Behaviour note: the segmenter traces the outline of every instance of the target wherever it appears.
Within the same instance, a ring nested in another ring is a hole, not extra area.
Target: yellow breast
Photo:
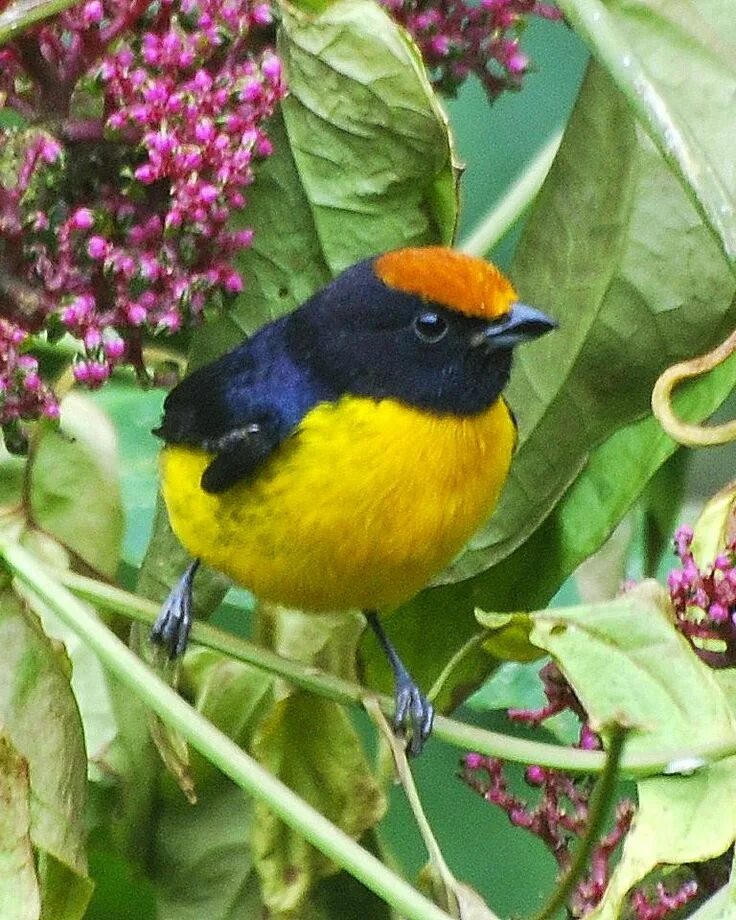
[[[508,471],[515,440],[515,426],[502,399],[482,414],[465,418],[431,415],[392,401],[347,397],[335,404],[320,404],[305,417],[296,432],[282,444],[257,475],[216,496],[203,491],[198,483],[212,455],[203,451],[169,444],[161,454],[162,487],[173,529],[189,553],[224,573],[263,599],[312,610],[391,607],[415,595],[430,578],[450,562],[495,505]]]

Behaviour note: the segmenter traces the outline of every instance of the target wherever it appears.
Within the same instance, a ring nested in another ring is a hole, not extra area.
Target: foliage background
[[[574,102],[588,57],[582,42],[570,30],[545,21],[530,23],[524,39],[537,71],[528,77],[522,93],[503,95],[490,110],[481,86],[472,79],[460,89],[459,97],[445,102],[461,160],[464,164],[458,236],[461,241],[491,209],[553,133],[563,127]],[[531,914],[553,884],[556,870],[553,860],[539,840],[511,828],[504,814],[489,808],[455,778],[459,765],[457,749],[435,739],[415,765],[416,778],[430,821],[451,867],[462,867],[463,878],[487,898],[500,915]],[[132,586],[148,542],[157,487],[156,469],[157,443],[148,433],[157,424],[164,393],[157,390],[142,393],[136,386],[115,380],[92,397],[113,419],[119,438],[123,496],[126,518],[123,557],[127,583]],[[401,790],[396,788],[391,791],[389,810],[381,825],[382,836],[409,878],[415,876],[426,861],[425,850]],[[92,920],[131,920],[140,916],[140,905],[123,907],[112,889],[95,893],[89,915]],[[220,610],[212,621],[247,636],[238,604],[250,603],[244,592],[233,590],[228,598],[231,608]],[[521,227],[515,226],[492,253],[493,260],[508,268]],[[457,716],[497,730],[510,730],[503,715],[476,714],[465,708]],[[542,696],[535,681],[526,678],[529,689],[523,701]],[[572,584],[565,589],[560,600],[570,602],[577,595]],[[524,886],[508,885],[512,877],[524,877]],[[508,697],[508,706],[523,700],[518,696]],[[519,785],[523,769],[514,768]]]
[[[142,871],[149,869],[171,917],[199,916],[200,907],[187,889],[187,855],[196,863],[201,843],[203,859],[220,863],[225,881],[208,902],[208,909],[227,917],[229,896],[239,904],[256,903],[250,867],[243,865],[239,839],[221,840],[222,816],[241,815],[243,824],[254,818],[239,792],[224,793],[192,813],[172,784],[164,780],[157,801],[155,840],[146,840],[146,826],[124,822],[112,832],[139,838],[123,842],[138,848],[142,857],[138,865],[115,856],[120,840],[110,841],[104,815],[111,806],[103,783],[96,783],[92,802],[91,871],[98,883],[87,915],[93,918],[154,917],[154,889]],[[475,85],[464,87],[460,99],[448,106],[456,132],[460,156],[466,163],[461,214],[460,243],[556,129],[566,121],[581,82],[587,55],[572,31],[546,23],[533,23],[525,39],[540,71],[529,78],[522,94],[504,96],[491,111]],[[429,818],[450,864],[504,916],[531,913],[554,882],[554,866],[537,840],[509,827],[503,814],[491,810],[456,780],[457,751],[435,740],[415,768]],[[142,394],[121,376],[93,398],[112,417],[118,434],[125,523],[122,581],[134,589],[151,525],[156,487],[155,460],[157,447],[149,432],[158,419],[163,392],[153,390]],[[602,168],[621,167],[620,183],[609,183],[598,206],[611,212],[611,238],[617,239],[616,215],[625,211],[620,196],[634,194],[627,179],[643,162],[656,163],[645,141],[640,160],[633,152],[638,141],[619,100],[615,102],[599,73],[590,78],[585,90],[599,105],[601,117],[589,116],[591,135],[606,152]],[[570,550],[570,556],[561,559],[545,525],[529,542],[522,568],[502,562],[498,583],[481,585],[486,597],[508,593],[515,580],[523,578],[524,607],[545,602],[559,572],[570,569],[575,552],[586,555],[580,545]],[[633,567],[647,573],[656,554],[650,552],[653,518],[661,536],[672,528],[673,494],[681,487],[682,465],[667,466],[659,481],[666,501],[645,503],[632,525],[638,540]],[[509,705],[529,705],[533,698],[527,667],[504,667],[486,689],[477,707],[463,710],[462,717],[508,731],[508,724],[488,710]],[[392,792],[390,809],[379,834],[410,878],[424,862],[424,852],[400,792]],[[557,295],[552,285],[564,272],[544,278],[544,267],[535,278],[534,254],[564,246],[562,235],[550,239],[549,207],[540,232],[532,222],[518,266],[530,287],[539,289],[538,305]],[[652,450],[653,470],[671,448],[651,432],[628,425],[614,445],[606,440],[597,455],[600,469],[606,469],[605,445],[616,450],[614,456],[638,476],[631,498],[646,478],[634,448],[640,441]],[[385,911],[348,886],[329,892],[329,884],[321,894],[321,910],[332,917],[366,914],[384,917]],[[54,512],[63,531],[71,521],[59,508],[58,497],[70,493],[68,484],[40,479],[38,485],[51,491],[35,495],[34,510],[47,530],[54,531]],[[611,417],[603,418],[595,440],[608,436],[619,424],[633,422],[647,411],[643,400],[652,368],[648,368],[635,405],[614,406]],[[245,592],[236,592],[216,615],[216,621],[247,633],[248,622],[238,609],[251,603]],[[134,732],[123,741],[132,757],[134,775],[145,787],[150,750],[137,759],[136,752],[142,741]],[[411,648],[422,600],[405,621],[394,624],[403,642]],[[511,264],[519,228],[515,226],[494,253],[503,266]],[[107,536],[112,544],[120,524],[104,504],[105,495],[100,490],[96,512],[106,519]],[[673,353],[687,352],[688,322],[671,325]],[[712,328],[700,336],[715,341],[719,330],[728,326],[725,304],[714,307]],[[365,657],[369,684],[385,684],[385,675],[368,653]],[[596,144],[578,143],[577,152],[593,151],[583,167],[591,172],[591,188],[595,186]],[[223,343],[217,332],[214,340],[202,335],[196,360]],[[47,460],[47,472],[64,457],[64,443],[55,443]],[[624,508],[603,509],[599,531],[607,529]],[[568,583],[555,601],[569,603],[576,599],[576,585]],[[101,570],[106,564],[102,546],[79,546],[81,553],[94,552]],[[96,528],[77,527],[77,539],[98,541]],[[213,772],[195,758],[194,772],[211,780]],[[10,460],[3,471],[11,489],[17,466]],[[136,709],[137,704],[112,697],[105,705]],[[674,238],[665,236],[655,242],[664,249],[654,255],[665,256]],[[659,189],[644,208],[645,217],[656,211]],[[373,734],[361,719],[356,719],[368,745]],[[143,572],[149,590],[160,575],[156,572]],[[652,165],[652,185],[661,179],[660,167]],[[580,208],[581,237],[586,233],[586,213]],[[534,561],[539,563],[540,579],[535,583]],[[443,629],[430,620],[427,632]],[[198,689],[205,695],[216,690],[206,685]],[[227,886],[240,883],[242,888],[232,893]],[[548,191],[540,211],[555,193]],[[208,850],[208,840],[217,842],[214,852]],[[592,546],[597,538],[595,533],[586,536]],[[728,391],[728,380],[721,380],[721,390]],[[472,552],[466,562],[474,573]],[[607,355],[607,341],[597,355]],[[151,790],[137,789],[142,799]],[[694,264],[702,270],[708,259]],[[626,453],[627,437],[634,446]],[[663,281],[645,276],[643,282]],[[437,649],[437,633],[430,640]],[[623,234],[629,229],[622,218]],[[613,569],[620,572],[620,558]]]

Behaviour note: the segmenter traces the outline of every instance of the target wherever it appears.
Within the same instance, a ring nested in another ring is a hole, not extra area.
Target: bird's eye
[[[415,317],[413,325],[415,333],[420,340],[426,343],[433,344],[439,342],[446,334],[448,330],[448,325],[446,320],[442,316],[435,312],[431,311],[424,311]]]

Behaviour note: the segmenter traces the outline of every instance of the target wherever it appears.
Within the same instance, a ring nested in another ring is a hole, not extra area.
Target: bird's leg
[[[193,580],[200,563],[197,558],[188,567],[168,596],[151,630],[151,641],[167,648],[171,660],[180,657],[186,649],[193,618],[192,613],[193,604],[192,595]]]
[[[395,682],[395,704],[394,727],[398,733],[403,733],[407,721],[411,727],[411,735],[408,752],[415,756],[421,753],[423,747],[431,732],[434,715],[434,707],[421,692],[406,668],[384,631],[375,610],[366,610],[363,614],[385,652],[394,674]]]

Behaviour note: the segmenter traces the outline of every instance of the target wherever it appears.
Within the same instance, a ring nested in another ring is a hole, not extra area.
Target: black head
[[[377,398],[392,398],[429,411],[467,415],[482,411],[494,402],[508,381],[514,345],[536,338],[556,326],[544,313],[517,302],[511,284],[489,264],[440,247],[399,251],[354,265],[292,314],[288,326],[289,342],[295,357],[337,392]]]

